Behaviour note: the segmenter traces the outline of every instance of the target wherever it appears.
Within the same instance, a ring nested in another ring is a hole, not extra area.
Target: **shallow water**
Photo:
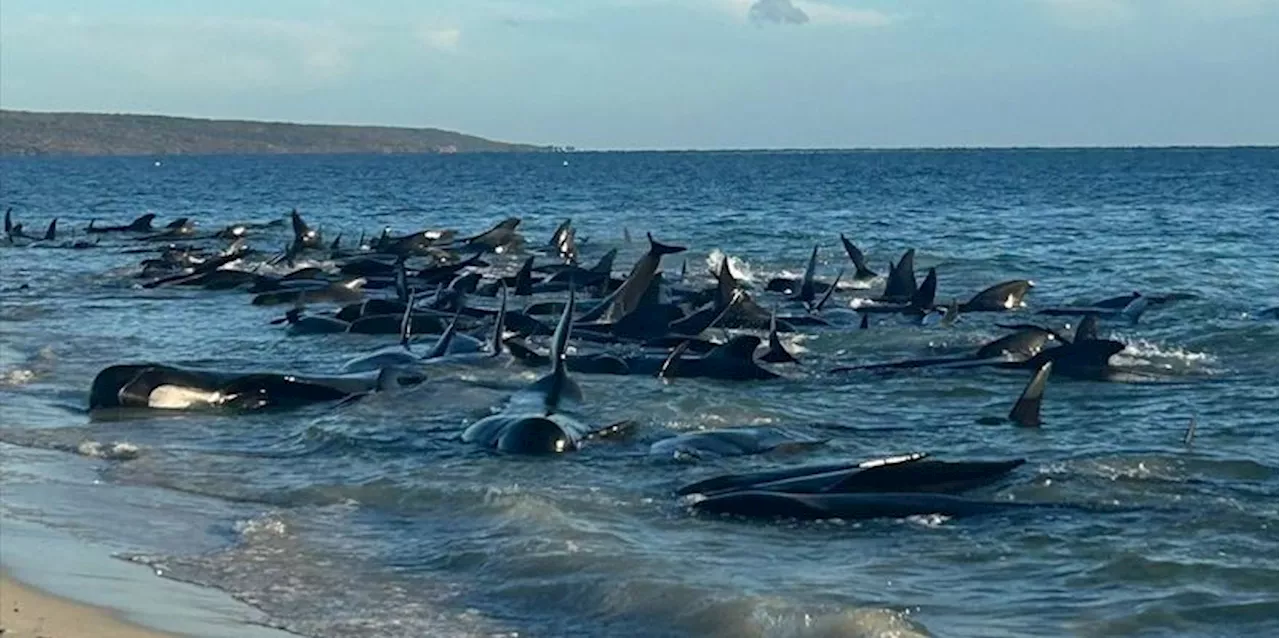
[[[1274,635],[1277,630],[1277,154],[1275,149],[816,153],[679,153],[386,157],[0,159],[0,199],[32,231],[57,215],[64,230],[126,221],[149,210],[162,222],[188,215],[209,231],[233,222],[279,219],[293,206],[328,235],[437,227],[472,232],[516,214],[530,243],[542,244],[562,219],[572,216],[587,263],[616,246],[624,273],[642,249],[643,231],[683,246],[694,278],[723,255],[757,288],[779,273],[799,275],[813,243],[820,243],[820,279],[849,266],[837,238],[846,232],[877,268],[914,246],[918,273],[938,267],[941,299],[964,298],[999,280],[1032,278],[1031,309],[1140,291],[1193,293],[1195,298],[1151,309],[1136,326],[1105,322],[1101,331],[1128,344],[1118,361],[1161,377],[1145,384],[1050,380],[1041,430],[976,425],[976,417],[1003,414],[1026,381],[1024,374],[986,370],[830,376],[833,365],[962,352],[1000,334],[993,316],[969,315],[949,330],[883,318],[863,332],[849,307],[876,290],[841,289],[830,329],[809,329],[790,339],[804,362],[780,381],[747,383],[579,375],[595,420],[639,420],[637,435],[555,459],[499,458],[456,442],[456,434],[534,376],[530,370],[452,366],[415,391],[376,397],[341,411],[320,407],[282,414],[141,416],[91,421],[84,411],[90,380],[107,364],[146,360],[237,368],[335,372],[344,361],[393,338],[352,335],[290,337],[267,322],[282,310],[251,306],[245,293],[140,288],[134,242],[114,237],[92,250],[0,246],[0,434],[4,515],[34,518],[116,543],[167,576],[222,588],[264,610],[277,625],[311,636],[532,635],[684,636],[941,635]],[[860,523],[768,524],[692,516],[669,497],[671,487],[723,470],[867,458],[918,450],[943,458],[1026,457],[1030,463],[985,495],[999,499],[1079,504],[1087,507],[951,520],[939,516]],[[671,433],[727,425],[779,425],[833,440],[824,448],[800,454],[685,463],[647,457],[648,444]],[[135,444],[137,458],[104,458],[84,441]],[[285,229],[250,237],[263,250],[284,246]],[[52,467],[48,450],[66,451],[63,468]],[[1197,437],[1184,446],[1183,433],[1194,416]],[[756,292],[766,306],[782,298]]]

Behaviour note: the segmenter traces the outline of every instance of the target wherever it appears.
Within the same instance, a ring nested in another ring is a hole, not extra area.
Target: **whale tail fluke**
[[[657,241],[653,238],[651,232],[646,235],[650,244],[649,253],[654,255],[659,256],[684,252],[687,248],[683,246],[669,245],[663,244]]]
[[[872,279],[878,276],[876,272],[870,269],[867,264],[865,254],[842,233],[840,236],[841,241],[848,256],[855,267],[856,271],[854,276],[855,280],[863,280]]]

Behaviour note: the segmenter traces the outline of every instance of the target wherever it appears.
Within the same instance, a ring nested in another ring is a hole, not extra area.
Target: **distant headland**
[[[99,156],[254,154],[433,153],[502,152],[530,152],[564,150],[557,147],[507,143],[440,129],[374,126],[322,125],[275,122],[204,119],[150,115],[43,112],[0,110],[0,156],[78,155]]]

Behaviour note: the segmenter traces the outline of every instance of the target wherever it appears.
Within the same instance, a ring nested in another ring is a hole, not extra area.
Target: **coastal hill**
[[[0,110],[0,155],[123,155],[381,153],[523,152],[555,150],[551,147],[506,143],[439,129],[371,126],[317,125],[270,122],[203,119],[146,115],[40,112]]]

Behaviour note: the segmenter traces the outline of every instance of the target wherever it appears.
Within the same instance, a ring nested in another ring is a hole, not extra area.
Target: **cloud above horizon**
[[[757,0],[749,7],[748,14],[751,20],[758,23],[791,24],[803,24],[809,21],[808,15],[802,10],[794,5],[791,0]]]

